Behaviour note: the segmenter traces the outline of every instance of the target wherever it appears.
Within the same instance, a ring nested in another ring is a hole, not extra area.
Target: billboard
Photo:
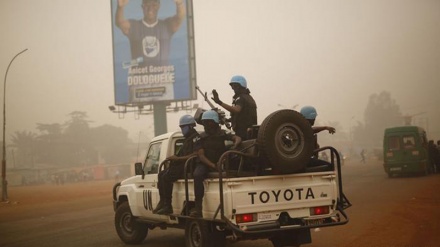
[[[112,22],[113,56],[115,105],[136,106],[164,102],[192,100],[196,99],[196,90],[194,40],[192,10],[192,0],[111,0]]]

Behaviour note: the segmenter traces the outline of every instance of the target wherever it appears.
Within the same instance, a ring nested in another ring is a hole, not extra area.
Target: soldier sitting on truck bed
[[[215,164],[226,150],[225,141],[228,140],[235,142],[231,148],[232,149],[236,149],[241,142],[241,138],[239,136],[230,134],[220,128],[219,121],[219,117],[217,112],[213,110],[210,110],[203,113],[201,119],[205,132],[201,134],[201,143],[202,147],[198,150],[198,156],[200,161],[197,165],[193,174],[194,180],[195,208],[191,211],[190,216],[200,218],[202,217],[202,206],[204,194],[204,186],[203,182],[207,176],[210,170],[218,171]]]
[[[326,130],[331,134],[335,134],[335,128],[334,128],[330,126],[314,126],[317,113],[316,109],[312,106],[304,106],[300,111],[300,112],[309,122],[312,127],[314,134],[315,146],[315,150],[319,148],[320,147],[317,140],[317,133]],[[322,160],[318,159],[318,157],[314,156],[313,156],[311,161],[310,162],[309,166],[322,166],[320,165],[328,166],[329,162]]]
[[[195,119],[189,115],[185,115],[180,118],[179,123],[183,136],[184,135],[185,139],[182,146],[176,155],[171,156],[166,159],[171,161],[168,168],[163,170],[159,172],[158,177],[158,185],[160,200],[157,206],[152,213],[166,215],[173,213],[172,203],[171,205],[172,199],[173,183],[183,175],[184,171],[184,166],[185,162],[191,155],[196,154],[197,150],[201,147],[200,142],[200,136],[194,128],[196,126]]]

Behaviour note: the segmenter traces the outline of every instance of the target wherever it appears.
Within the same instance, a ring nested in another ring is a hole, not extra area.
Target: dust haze
[[[426,128],[430,139],[440,139],[439,91],[440,85],[440,2],[427,0],[415,1],[381,0],[365,1],[334,0],[317,2],[282,0],[273,1],[251,0],[234,0],[216,1],[194,0],[196,47],[197,83],[206,92],[216,88],[224,102],[232,99],[232,92],[227,82],[234,74],[242,74],[247,78],[249,87],[258,105],[259,123],[272,111],[283,108],[293,108],[298,110],[305,105],[314,105],[318,111],[318,120],[322,123],[337,122],[339,127],[335,136],[342,134],[349,135],[350,129],[359,122],[364,122],[364,111],[371,94],[388,91],[399,106],[402,114],[415,115],[413,123]],[[6,88],[6,138],[8,142],[15,131],[34,131],[37,123],[64,123],[72,111],[86,111],[94,126],[109,124],[127,129],[132,139],[136,142],[140,132],[143,139],[151,138],[154,132],[152,115],[143,116],[138,120],[131,114],[120,116],[109,111],[108,106],[114,104],[110,1],[102,0],[80,2],[57,0],[40,1],[24,0],[5,0],[0,2],[0,20],[2,27],[0,70],[3,76],[10,61],[20,51],[28,47],[27,52],[16,58],[9,70]],[[177,130],[178,117],[189,112],[168,113],[168,131]],[[199,98],[196,102],[204,108],[210,107]]]

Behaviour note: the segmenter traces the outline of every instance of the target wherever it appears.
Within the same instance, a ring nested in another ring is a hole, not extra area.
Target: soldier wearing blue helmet
[[[194,118],[190,115],[183,115],[179,121],[179,126],[185,138],[182,146],[176,155],[171,156],[167,158],[170,162],[169,167],[159,172],[158,177],[158,185],[160,200],[153,213],[165,215],[172,214],[173,212],[172,203],[172,198],[173,184],[177,179],[181,178],[184,171],[184,163],[191,155],[196,154],[197,150],[201,148],[200,141],[200,136],[195,129],[196,123]]]
[[[255,101],[251,95],[250,96],[250,91],[247,87],[247,82],[245,78],[241,75],[237,75],[232,77],[230,81],[230,85],[234,91],[233,101],[231,105],[229,105],[221,101],[217,92],[215,89],[212,91],[213,95],[212,99],[219,105],[230,112],[231,116],[232,129],[234,130],[235,134],[239,136],[244,140],[248,139],[248,129],[253,125],[257,125],[257,106]]]
[[[316,117],[318,115],[316,110],[315,107],[311,106],[305,106],[301,108],[300,112],[309,122],[312,127],[314,134],[315,145],[315,149],[317,149],[320,147],[317,140],[317,133],[326,130],[331,134],[335,134],[335,128],[334,128],[330,126],[314,126]],[[317,166],[324,165],[330,167],[328,162],[327,161],[318,159],[318,157],[313,156],[310,162],[309,166],[314,167],[312,166]]]
[[[217,171],[216,165],[221,155],[226,151],[225,140],[233,141],[233,145],[232,149],[235,149],[241,142],[241,138],[238,136],[230,134],[220,128],[219,121],[219,117],[217,112],[213,110],[210,110],[203,113],[201,119],[205,132],[201,134],[201,147],[198,151],[198,157],[200,161],[196,167],[193,174],[194,180],[194,184],[195,206],[189,215],[192,217],[203,217],[202,208],[204,193],[204,186],[203,182],[207,176],[210,170]]]
[[[310,123],[315,134],[320,132],[326,130],[331,134],[334,134],[335,132],[335,128],[328,126],[314,126],[315,120],[317,116],[317,112],[315,108],[312,106],[304,106],[300,111],[300,112],[309,122]]]

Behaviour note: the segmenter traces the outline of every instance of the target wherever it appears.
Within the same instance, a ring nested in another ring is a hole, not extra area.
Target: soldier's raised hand
[[[222,104],[222,102],[219,98],[219,96],[216,90],[214,90],[216,89],[212,90],[213,97],[211,99],[216,103],[220,105]]]

